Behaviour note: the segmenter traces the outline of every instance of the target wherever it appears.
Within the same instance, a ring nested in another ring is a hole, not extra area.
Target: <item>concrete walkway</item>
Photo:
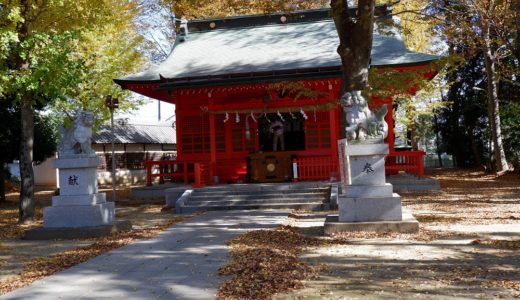
[[[285,221],[288,212],[274,211],[218,211],[207,213],[171,227],[154,239],[137,242],[112,251],[64,271],[38,281],[26,287],[0,297],[0,299],[148,299],[214,299],[220,283],[225,279],[217,275],[218,268],[228,261],[228,248],[226,242],[239,235],[251,230],[272,228]]]

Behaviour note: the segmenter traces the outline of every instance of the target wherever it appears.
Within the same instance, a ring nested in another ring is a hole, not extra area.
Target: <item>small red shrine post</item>
[[[216,173],[216,161],[217,163],[216,154],[216,139],[215,134],[216,136],[215,127],[215,118],[214,114],[210,114],[209,117],[209,124],[210,152],[209,173],[209,183],[215,183],[214,181],[214,177]]]
[[[331,148],[332,162],[333,166],[338,166],[338,153],[337,142],[340,138],[339,129],[340,131],[341,125],[338,127],[337,123],[341,124],[341,122],[338,122],[338,110],[330,110],[329,112],[329,116],[331,135],[330,133],[331,142],[330,140]],[[338,179],[338,174],[333,175]],[[338,173],[339,169],[338,171],[336,167],[336,173]]]

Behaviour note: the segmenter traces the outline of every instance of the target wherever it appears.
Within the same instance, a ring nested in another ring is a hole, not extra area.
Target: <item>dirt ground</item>
[[[514,173],[502,176],[488,175],[478,171],[444,170],[433,172],[430,176],[441,181],[442,192],[417,192],[401,194],[404,207],[413,213],[420,222],[420,232],[416,234],[377,234],[361,233],[339,234],[334,237],[347,243],[309,249],[304,255],[304,259],[321,270],[318,276],[304,283],[305,288],[288,294],[278,295],[274,299],[471,299],[520,299],[520,177]],[[294,219],[295,227],[305,222],[305,218]]]
[[[341,234],[333,237],[338,242],[308,249],[303,256],[304,260],[318,269],[317,276],[304,282],[305,287],[288,294],[278,295],[274,299],[406,299],[410,298],[431,299],[467,299],[520,298],[520,177],[514,173],[502,176],[488,175],[478,171],[452,170],[441,170],[428,175],[441,181],[442,191],[434,192],[418,192],[401,194],[404,207],[413,213],[420,222],[420,232],[416,234],[382,234],[360,233]],[[20,273],[35,261],[81,247],[94,247],[99,240],[91,239],[64,241],[24,241],[20,239],[24,230],[41,225],[41,207],[49,204],[53,191],[40,191],[36,193],[37,221],[30,225],[17,225],[17,192],[8,194],[8,202],[0,205],[0,294],[8,290],[3,287],[17,282]],[[137,204],[130,202],[128,190],[122,190],[118,192],[117,218],[131,220],[136,231],[156,228],[156,233],[173,221],[177,216],[162,211],[162,204]],[[302,225],[306,220],[323,219],[324,213],[297,212],[294,216],[306,214],[312,218],[290,218],[288,223],[294,226]],[[127,236],[119,238],[129,242]]]

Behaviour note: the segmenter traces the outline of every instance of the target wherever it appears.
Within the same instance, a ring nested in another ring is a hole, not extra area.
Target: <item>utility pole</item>
[[[109,108],[111,116],[111,131],[112,139],[111,143],[112,153],[111,155],[112,165],[111,175],[112,179],[112,196],[114,203],[116,200],[116,173],[115,165],[116,167],[115,160],[115,148],[114,119],[114,110],[119,107],[118,106],[118,99],[116,98],[112,98],[112,96],[108,95],[105,100],[105,104],[107,108]]]
[[[158,102],[158,120],[160,123],[161,119],[161,102],[160,100],[156,101]]]

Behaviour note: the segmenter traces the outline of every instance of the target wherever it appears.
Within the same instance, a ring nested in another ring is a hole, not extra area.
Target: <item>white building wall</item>
[[[54,161],[57,159],[54,157],[47,159],[40,164],[33,167],[34,175],[35,185],[43,185],[56,186],[57,182],[57,173],[54,167]]]

